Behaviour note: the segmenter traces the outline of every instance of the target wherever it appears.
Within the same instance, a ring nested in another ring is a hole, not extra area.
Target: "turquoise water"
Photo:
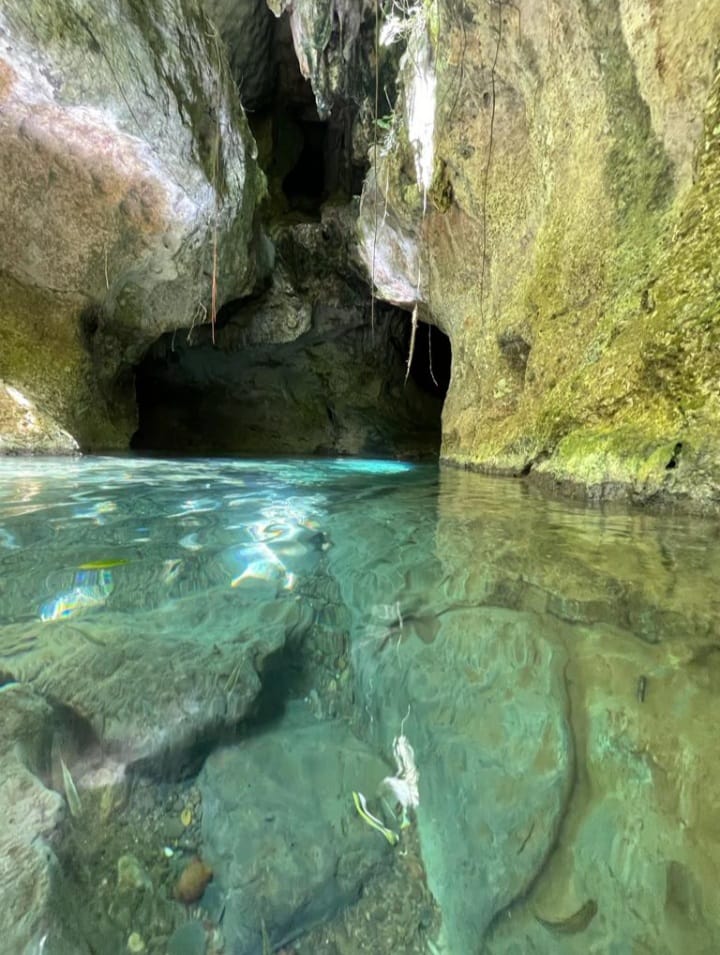
[[[715,729],[720,719],[720,536],[716,522],[612,508],[584,508],[546,497],[526,484],[396,461],[161,459],[120,458],[0,460],[0,813],[6,824],[0,846],[0,926],[13,952],[338,953],[720,952],[720,777]]]

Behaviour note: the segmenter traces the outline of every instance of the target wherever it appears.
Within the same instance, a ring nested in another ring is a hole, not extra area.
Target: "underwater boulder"
[[[220,749],[210,756],[199,778],[204,800],[202,827],[206,856],[225,895],[224,933],[232,955],[261,955],[264,931],[273,947],[281,946],[316,924],[329,919],[358,898],[362,887],[391,847],[385,837],[362,821],[353,806],[354,789],[372,795],[389,768],[341,723],[314,721],[306,704],[297,704],[280,724],[237,745]]]
[[[542,868],[557,838],[572,786],[574,757],[564,681],[565,651],[539,616],[490,607],[450,608],[437,617],[435,632],[408,618],[390,639],[356,639],[353,649],[358,698],[364,700],[363,724],[369,737],[389,754],[411,748],[418,788],[417,825],[428,884],[443,914],[438,950],[449,953],[476,951],[494,918],[527,890]],[[408,779],[408,767],[398,760],[398,777]]]
[[[49,750],[52,709],[29,687],[11,683],[0,688],[0,812],[3,822],[0,838],[0,929],[4,951],[41,955],[85,955],[89,951],[83,942],[66,929],[61,913],[67,914],[66,902],[62,902],[62,874],[50,842],[64,818],[64,804],[61,795],[44,786],[38,775]]]

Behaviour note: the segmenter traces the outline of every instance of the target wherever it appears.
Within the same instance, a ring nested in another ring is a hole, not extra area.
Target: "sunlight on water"
[[[715,522],[612,508],[589,509],[547,498],[526,484],[396,461],[101,458],[0,460],[0,811],[6,823],[0,845],[1,898],[12,952],[57,955],[128,952],[258,955],[266,950],[337,955],[424,953],[720,952],[720,784],[715,735],[720,716],[720,532]]]

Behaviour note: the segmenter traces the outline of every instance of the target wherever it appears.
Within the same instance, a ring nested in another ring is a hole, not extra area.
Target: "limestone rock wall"
[[[272,46],[274,19],[264,0],[252,0],[240,3],[235,0],[203,0],[203,7],[215,25],[227,49],[230,67],[239,91],[243,107],[252,110],[265,106],[273,93],[273,51]]]
[[[320,118],[328,119],[338,93],[347,93],[353,86],[357,90],[359,76],[365,73],[366,63],[357,56],[358,49],[356,43],[366,14],[374,10],[372,0],[266,0],[267,6],[278,17],[285,15],[289,17],[294,49],[302,76],[311,82]]]
[[[720,505],[720,446],[717,441],[718,318],[714,309],[719,197],[718,79],[714,72],[720,33],[720,8],[710,0],[685,3],[565,0],[489,4],[478,0],[436,0],[420,5],[401,28],[408,48],[402,71],[402,95],[366,186],[359,230],[361,251],[381,297],[408,306],[440,326],[452,339],[454,373],[444,412],[442,456],[449,462],[493,471],[543,474],[548,481],[567,481],[599,496],[627,490],[639,500],[683,499],[702,509]]]
[[[254,160],[254,145],[228,75],[221,41],[194,0],[116,0],[102,4],[63,0],[49,6],[41,0],[8,1],[0,13],[0,377],[86,448],[126,447],[136,422],[132,367],[149,343],[166,330],[208,319],[213,271],[217,276],[216,304],[251,290],[257,273],[253,244],[255,203],[265,186]]]

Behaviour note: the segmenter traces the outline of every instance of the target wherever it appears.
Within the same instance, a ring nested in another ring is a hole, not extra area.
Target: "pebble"
[[[130,854],[119,857],[117,865],[117,886],[119,891],[146,890],[152,891],[152,880],[137,858]]]
[[[145,942],[138,932],[132,932],[128,938],[127,943],[127,950],[134,955],[140,955],[140,953],[144,953],[146,950]]]

